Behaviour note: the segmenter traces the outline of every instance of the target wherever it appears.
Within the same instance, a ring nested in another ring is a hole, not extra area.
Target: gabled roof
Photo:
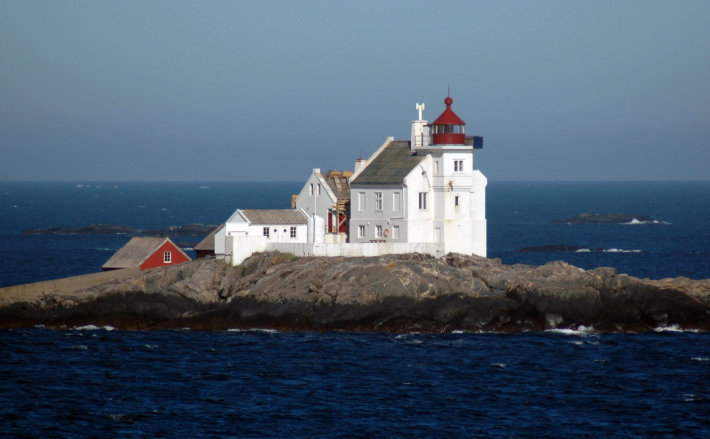
[[[192,248],[197,251],[200,250],[210,250],[215,251],[215,236],[219,230],[223,228],[225,224],[221,224],[216,228],[208,235],[201,241]]]
[[[244,210],[242,211],[244,215],[251,224],[279,225],[294,224],[307,224],[307,217],[301,210],[291,209],[285,209],[277,210]]]
[[[351,185],[391,185],[402,184],[405,178],[414,168],[418,164],[426,157],[424,156],[418,156],[412,152],[408,141],[391,141],[379,154],[374,160],[367,164],[365,169],[362,170],[351,183]]]
[[[160,248],[164,243],[169,241],[174,247],[184,254],[169,238],[157,237],[134,237],[114,254],[102,267],[104,269],[112,269],[138,267]],[[185,255],[189,260],[189,256]]]

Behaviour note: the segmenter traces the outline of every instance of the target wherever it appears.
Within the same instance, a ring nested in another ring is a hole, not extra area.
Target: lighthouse
[[[485,193],[488,179],[474,166],[474,151],[482,148],[483,138],[479,136],[466,136],[466,123],[452,110],[453,98],[448,96],[444,99],[445,109],[430,125],[422,120],[421,110],[418,121],[413,121],[412,132],[417,134],[422,140],[412,139],[412,151],[417,155],[429,155],[432,163],[431,176],[433,238],[435,242],[442,242],[447,251],[487,256],[487,225],[485,213]]]

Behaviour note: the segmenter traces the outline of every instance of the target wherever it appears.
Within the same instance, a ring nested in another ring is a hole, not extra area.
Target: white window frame
[[[270,236],[270,232],[269,227],[263,227],[263,236],[268,239]]]
[[[171,251],[164,251],[164,263],[171,263],[172,261],[172,256]]]
[[[295,226],[290,226],[290,237],[295,239],[296,237],[297,239],[297,227]]]
[[[463,172],[464,168],[464,160],[462,159],[458,159],[454,160],[454,172],[458,173]]]
[[[358,228],[358,238],[364,238],[365,236],[365,225],[359,225]]]
[[[378,238],[382,238],[384,237],[383,232],[383,226],[381,225],[376,225],[376,237]]]
[[[394,192],[393,195],[393,211],[400,211],[401,203],[401,193],[399,192]]]
[[[427,193],[425,192],[419,192],[419,210],[427,210]]]
[[[312,183],[310,183],[309,188],[309,196],[313,196],[314,194],[314,184]]]
[[[383,209],[383,193],[381,192],[375,192],[375,211],[382,211]]]
[[[365,211],[366,209],[366,193],[364,192],[359,192],[358,195],[358,210],[361,211]]]
[[[395,239],[399,239],[399,232],[400,228],[399,225],[394,225],[392,228],[392,238]]]

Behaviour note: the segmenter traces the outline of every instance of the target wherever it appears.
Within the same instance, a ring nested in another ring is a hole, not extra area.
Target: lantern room
[[[446,109],[430,126],[430,130],[432,138],[432,144],[436,145],[455,144],[465,144],[465,122],[458,117],[450,108],[454,100],[450,97],[445,98]]]

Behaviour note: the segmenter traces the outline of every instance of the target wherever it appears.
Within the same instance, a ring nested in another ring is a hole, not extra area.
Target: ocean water
[[[0,437],[77,437],[294,438],[329,437],[340,438],[443,437],[460,438],[549,438],[572,437],[601,438],[708,438],[710,434],[710,346],[706,334],[667,332],[640,335],[584,333],[460,334],[427,335],[421,334],[278,333],[266,331],[212,332],[173,331],[127,332],[88,327],[56,332],[39,328],[0,331]]]
[[[581,437],[591,438],[710,437],[710,340],[707,333],[685,332],[676,328],[645,334],[598,334],[591,328],[540,333],[490,334],[280,333],[268,330],[203,332],[181,331],[130,332],[89,326],[58,331],[39,328],[0,330],[0,437],[207,437],[499,437],[506,438]],[[488,193],[489,255],[508,263],[541,264],[558,258],[581,267],[613,266],[634,276],[657,278],[676,276],[710,278],[710,183],[489,183]],[[0,183],[0,287],[98,271],[100,266],[130,238],[122,235],[22,235],[26,229],[106,223],[152,228],[191,223],[221,223],[237,208],[289,208],[291,194],[299,191],[302,183]],[[598,225],[551,225],[547,222],[583,212],[626,213],[654,216],[660,224]],[[583,245],[605,251],[574,253],[519,253],[516,248],[546,244]],[[191,238],[178,238],[189,249]]]

